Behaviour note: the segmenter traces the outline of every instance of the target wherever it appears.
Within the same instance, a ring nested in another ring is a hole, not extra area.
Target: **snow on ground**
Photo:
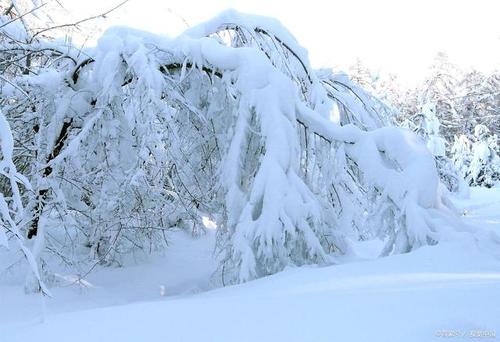
[[[458,207],[463,209],[463,213],[465,221],[471,224],[492,230],[495,230],[500,233],[500,188],[497,187],[492,189],[482,188],[471,188],[470,199],[456,199],[455,203]]]
[[[182,232],[177,232],[169,238],[169,247],[164,255],[157,255],[148,260],[139,259],[136,264],[130,261],[131,266],[121,268],[103,267],[98,267],[86,277],[81,285],[75,285],[76,275],[59,275],[68,279],[62,282],[62,286],[51,289],[53,299],[46,299],[44,304],[38,295],[25,295],[22,287],[23,277],[9,277],[0,275],[0,342],[5,342],[2,338],[2,324],[22,321],[35,322],[40,321],[44,314],[55,314],[64,312],[84,310],[107,306],[122,305],[138,301],[151,301],[160,298],[160,287],[165,286],[165,296],[184,295],[205,291],[210,288],[210,277],[216,267],[212,257],[212,248],[215,235],[214,230],[207,230],[207,234],[196,239],[192,239],[189,235]]]
[[[431,247],[423,247],[412,253],[371,260],[380,244],[373,242],[356,244],[357,254],[364,258],[355,262],[322,268],[311,267],[293,268],[273,276],[240,285],[199,293],[209,287],[209,275],[213,268],[209,243],[214,236],[210,235],[194,241],[184,238],[177,238],[171,252],[146,264],[118,269],[100,269],[86,279],[94,286],[85,289],[74,286],[53,289],[54,299],[47,299],[44,306],[38,295],[25,296],[17,286],[0,284],[0,342],[55,341],[215,341],[219,342],[262,341],[394,341],[417,342],[450,340],[438,334],[447,333],[458,337],[451,340],[474,339],[470,334],[479,333],[496,336],[479,338],[485,341],[500,340],[500,260],[489,250],[484,250],[471,235],[464,234],[462,238]],[[465,212],[464,221],[479,230],[500,232],[500,189],[473,189],[469,200],[455,200],[456,206]],[[160,297],[159,285],[165,285],[167,296]],[[167,256],[181,251],[181,258],[173,259]]]

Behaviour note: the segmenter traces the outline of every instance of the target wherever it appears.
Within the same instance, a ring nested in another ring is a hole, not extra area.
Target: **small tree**
[[[458,136],[455,136],[454,141],[451,147],[450,152],[453,163],[459,172],[462,178],[465,180],[467,176],[470,165],[471,159],[471,143],[466,135],[462,135]]]
[[[494,133],[493,135],[485,125],[477,125],[474,129],[474,136],[475,140],[471,147],[471,153],[470,162],[466,177],[470,185],[492,187],[499,183],[500,179],[500,161],[498,143],[497,145],[498,138]]]

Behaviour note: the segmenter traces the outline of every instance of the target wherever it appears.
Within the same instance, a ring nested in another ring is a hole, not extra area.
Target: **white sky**
[[[309,52],[310,59],[314,67],[333,66],[345,69],[359,57],[369,68],[398,74],[403,81],[412,84],[422,79],[435,54],[439,51],[447,51],[452,61],[463,67],[473,67],[485,71],[500,69],[500,0],[315,0],[300,1],[288,0],[208,0],[204,1],[188,0],[131,0],[119,10],[111,14],[107,20],[100,22],[102,26],[124,25],[171,36],[175,36],[187,27],[181,18],[192,26],[215,15],[224,9],[233,8],[239,11],[277,17]],[[121,0],[62,0],[64,5],[74,18],[102,12],[118,4]]]

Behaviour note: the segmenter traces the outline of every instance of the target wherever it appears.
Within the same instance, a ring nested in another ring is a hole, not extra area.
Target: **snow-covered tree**
[[[373,85],[376,83],[377,77],[369,68],[364,65],[360,58],[357,58],[354,63],[350,66],[348,70],[349,78],[356,84],[365,89],[369,91],[373,91]]]
[[[498,139],[497,134],[492,134],[486,126],[482,125],[477,125],[474,130],[474,134],[475,140],[471,147],[471,155],[469,167],[466,176],[466,178],[471,185],[479,185],[488,187],[492,187],[500,182],[500,158],[499,156],[500,150],[497,143]]]
[[[448,54],[441,52],[436,55],[430,70],[430,74],[424,82],[419,90],[418,94],[421,104],[430,103],[434,103],[436,112],[439,116],[441,123],[445,129],[445,137],[449,142],[451,137],[460,132],[461,127],[459,123],[459,115],[454,101],[455,93],[461,77],[459,69],[449,61]]]
[[[310,68],[306,52],[277,20],[227,11],[210,21],[190,29],[174,39],[118,27],[105,32],[95,48],[82,51],[51,41],[37,41],[24,46],[35,51],[28,72],[18,72],[23,68],[10,63],[8,77],[2,78],[0,98],[5,116],[19,141],[12,160],[31,182],[32,190],[19,193],[27,208],[26,221],[19,233],[45,247],[36,254],[39,258],[50,251],[74,265],[86,254],[88,261],[119,265],[122,255],[138,251],[147,252],[164,246],[165,232],[178,227],[197,234],[203,231],[202,216],[208,215],[217,221],[222,283],[241,282],[277,272],[289,265],[334,263],[336,256],[350,252],[346,237],[363,238],[383,237],[387,242],[383,254],[408,252],[423,245],[436,244],[448,230],[442,225],[448,214],[433,156],[417,136],[389,125],[391,110],[344,74]],[[4,38],[0,52],[12,59],[19,43]]]
[[[471,141],[465,134],[455,138],[455,140],[450,152],[453,157],[453,162],[460,171],[461,175],[470,185],[492,187],[499,183],[500,177],[500,163],[499,150],[497,142],[498,138],[494,133],[493,135],[485,125],[478,125],[474,128],[475,133]]]
[[[429,150],[435,158],[437,167],[441,180],[448,190],[455,192],[467,192],[467,187],[463,181],[463,177],[447,155],[447,142],[441,135],[440,130],[441,124],[436,114],[436,108],[434,103],[428,102],[423,105],[420,112],[403,122],[401,125],[413,131],[424,140]]]
[[[486,75],[473,69],[464,75],[456,90],[455,103],[460,116],[461,134],[473,135],[475,126],[481,124],[487,126],[492,132],[498,132],[500,129],[499,121],[500,113],[498,109],[500,106],[500,74],[496,72]]]
[[[452,161],[455,166],[463,179],[465,180],[469,169],[471,156],[471,143],[467,136],[468,135],[462,135],[458,136],[455,136],[453,144],[451,145],[450,152]]]

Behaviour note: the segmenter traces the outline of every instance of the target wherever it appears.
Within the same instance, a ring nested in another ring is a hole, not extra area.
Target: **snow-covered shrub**
[[[121,255],[140,250],[145,251],[163,247],[166,231],[179,227],[196,234],[203,230],[202,217],[208,215],[216,220],[219,234],[217,248],[221,258],[220,272],[224,283],[241,282],[277,272],[289,265],[334,263],[335,256],[350,252],[346,237],[363,238],[381,237],[388,239],[383,254],[407,252],[424,245],[437,243],[442,237],[441,220],[446,213],[434,159],[420,139],[409,132],[387,126],[389,110],[379,101],[351,82],[345,74],[311,70],[305,51],[276,20],[227,11],[208,22],[190,29],[174,40],[130,29],[114,28],[105,33],[95,48],[83,52],[51,42],[37,42],[26,47],[36,52],[28,73],[17,73],[14,65],[8,82],[2,81],[0,97],[3,109],[22,145],[14,158],[30,180],[33,190],[23,194],[30,220],[20,232],[32,239],[45,241],[45,251],[54,252],[71,265],[84,255],[94,262],[119,263]],[[17,45],[8,40],[2,42],[2,52],[12,55]]]

